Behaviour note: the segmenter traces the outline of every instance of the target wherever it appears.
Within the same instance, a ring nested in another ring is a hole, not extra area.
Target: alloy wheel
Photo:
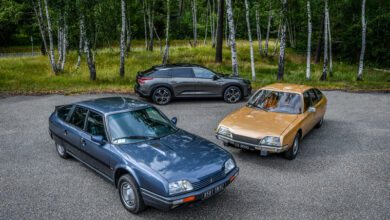
[[[154,99],[156,103],[161,105],[166,104],[170,101],[171,95],[169,91],[166,89],[164,88],[160,88],[156,90],[154,94]]]
[[[131,185],[127,182],[123,182],[121,185],[121,196],[124,203],[128,208],[133,209],[135,206],[135,194],[133,189]]]
[[[241,96],[241,90],[240,92],[239,88],[235,87],[231,87],[227,89],[225,93],[226,100],[231,103],[234,103],[240,100]]]

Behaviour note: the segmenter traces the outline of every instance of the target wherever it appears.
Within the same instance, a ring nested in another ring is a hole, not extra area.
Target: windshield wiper
[[[113,140],[114,142],[121,139],[142,139],[149,140],[158,139],[158,137],[156,136],[146,136],[132,135],[134,136],[129,136],[118,138],[117,138]]]

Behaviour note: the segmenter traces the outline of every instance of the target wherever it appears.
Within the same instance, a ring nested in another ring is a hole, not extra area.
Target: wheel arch
[[[244,90],[243,88],[240,84],[236,83],[232,83],[234,82],[230,83],[229,83],[223,86],[222,90],[222,94],[221,94],[223,98],[225,92],[227,88],[231,86],[235,86],[239,88],[241,92],[242,96],[244,96]]]
[[[139,187],[140,185],[140,184],[139,180],[137,176],[133,170],[127,167],[119,167],[115,169],[114,178],[114,184],[117,189],[118,182],[121,176],[128,174],[135,180]]]

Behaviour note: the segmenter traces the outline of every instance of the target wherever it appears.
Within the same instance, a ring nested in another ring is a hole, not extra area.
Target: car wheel
[[[138,186],[134,180],[129,174],[124,174],[126,175],[121,176],[118,182],[118,189],[121,202],[124,207],[130,212],[136,214],[144,210],[145,209],[145,205],[139,190]]]
[[[65,147],[61,144],[59,144],[55,142],[55,144],[56,150],[58,154],[61,158],[65,159],[69,158],[69,154],[67,154]]]
[[[315,125],[315,128],[321,128],[324,120],[324,118],[320,118],[322,119]]]
[[[235,103],[241,100],[242,96],[242,93],[240,89],[236,86],[229,86],[224,92],[224,101],[228,103]]]
[[[159,105],[163,105],[168,104],[171,100],[172,96],[171,91],[167,88],[163,87],[159,87],[154,91],[152,96],[153,102]]]
[[[297,155],[299,151],[300,147],[300,135],[299,133],[295,136],[294,141],[292,147],[288,148],[290,149],[286,151],[285,154],[286,159],[291,160],[295,159],[295,158]]]

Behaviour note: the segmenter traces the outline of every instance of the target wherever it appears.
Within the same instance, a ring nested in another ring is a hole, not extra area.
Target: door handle
[[[64,130],[64,134],[66,137],[68,133],[67,130]]]
[[[82,146],[86,146],[86,142],[84,138],[81,138],[80,143],[81,141]]]

